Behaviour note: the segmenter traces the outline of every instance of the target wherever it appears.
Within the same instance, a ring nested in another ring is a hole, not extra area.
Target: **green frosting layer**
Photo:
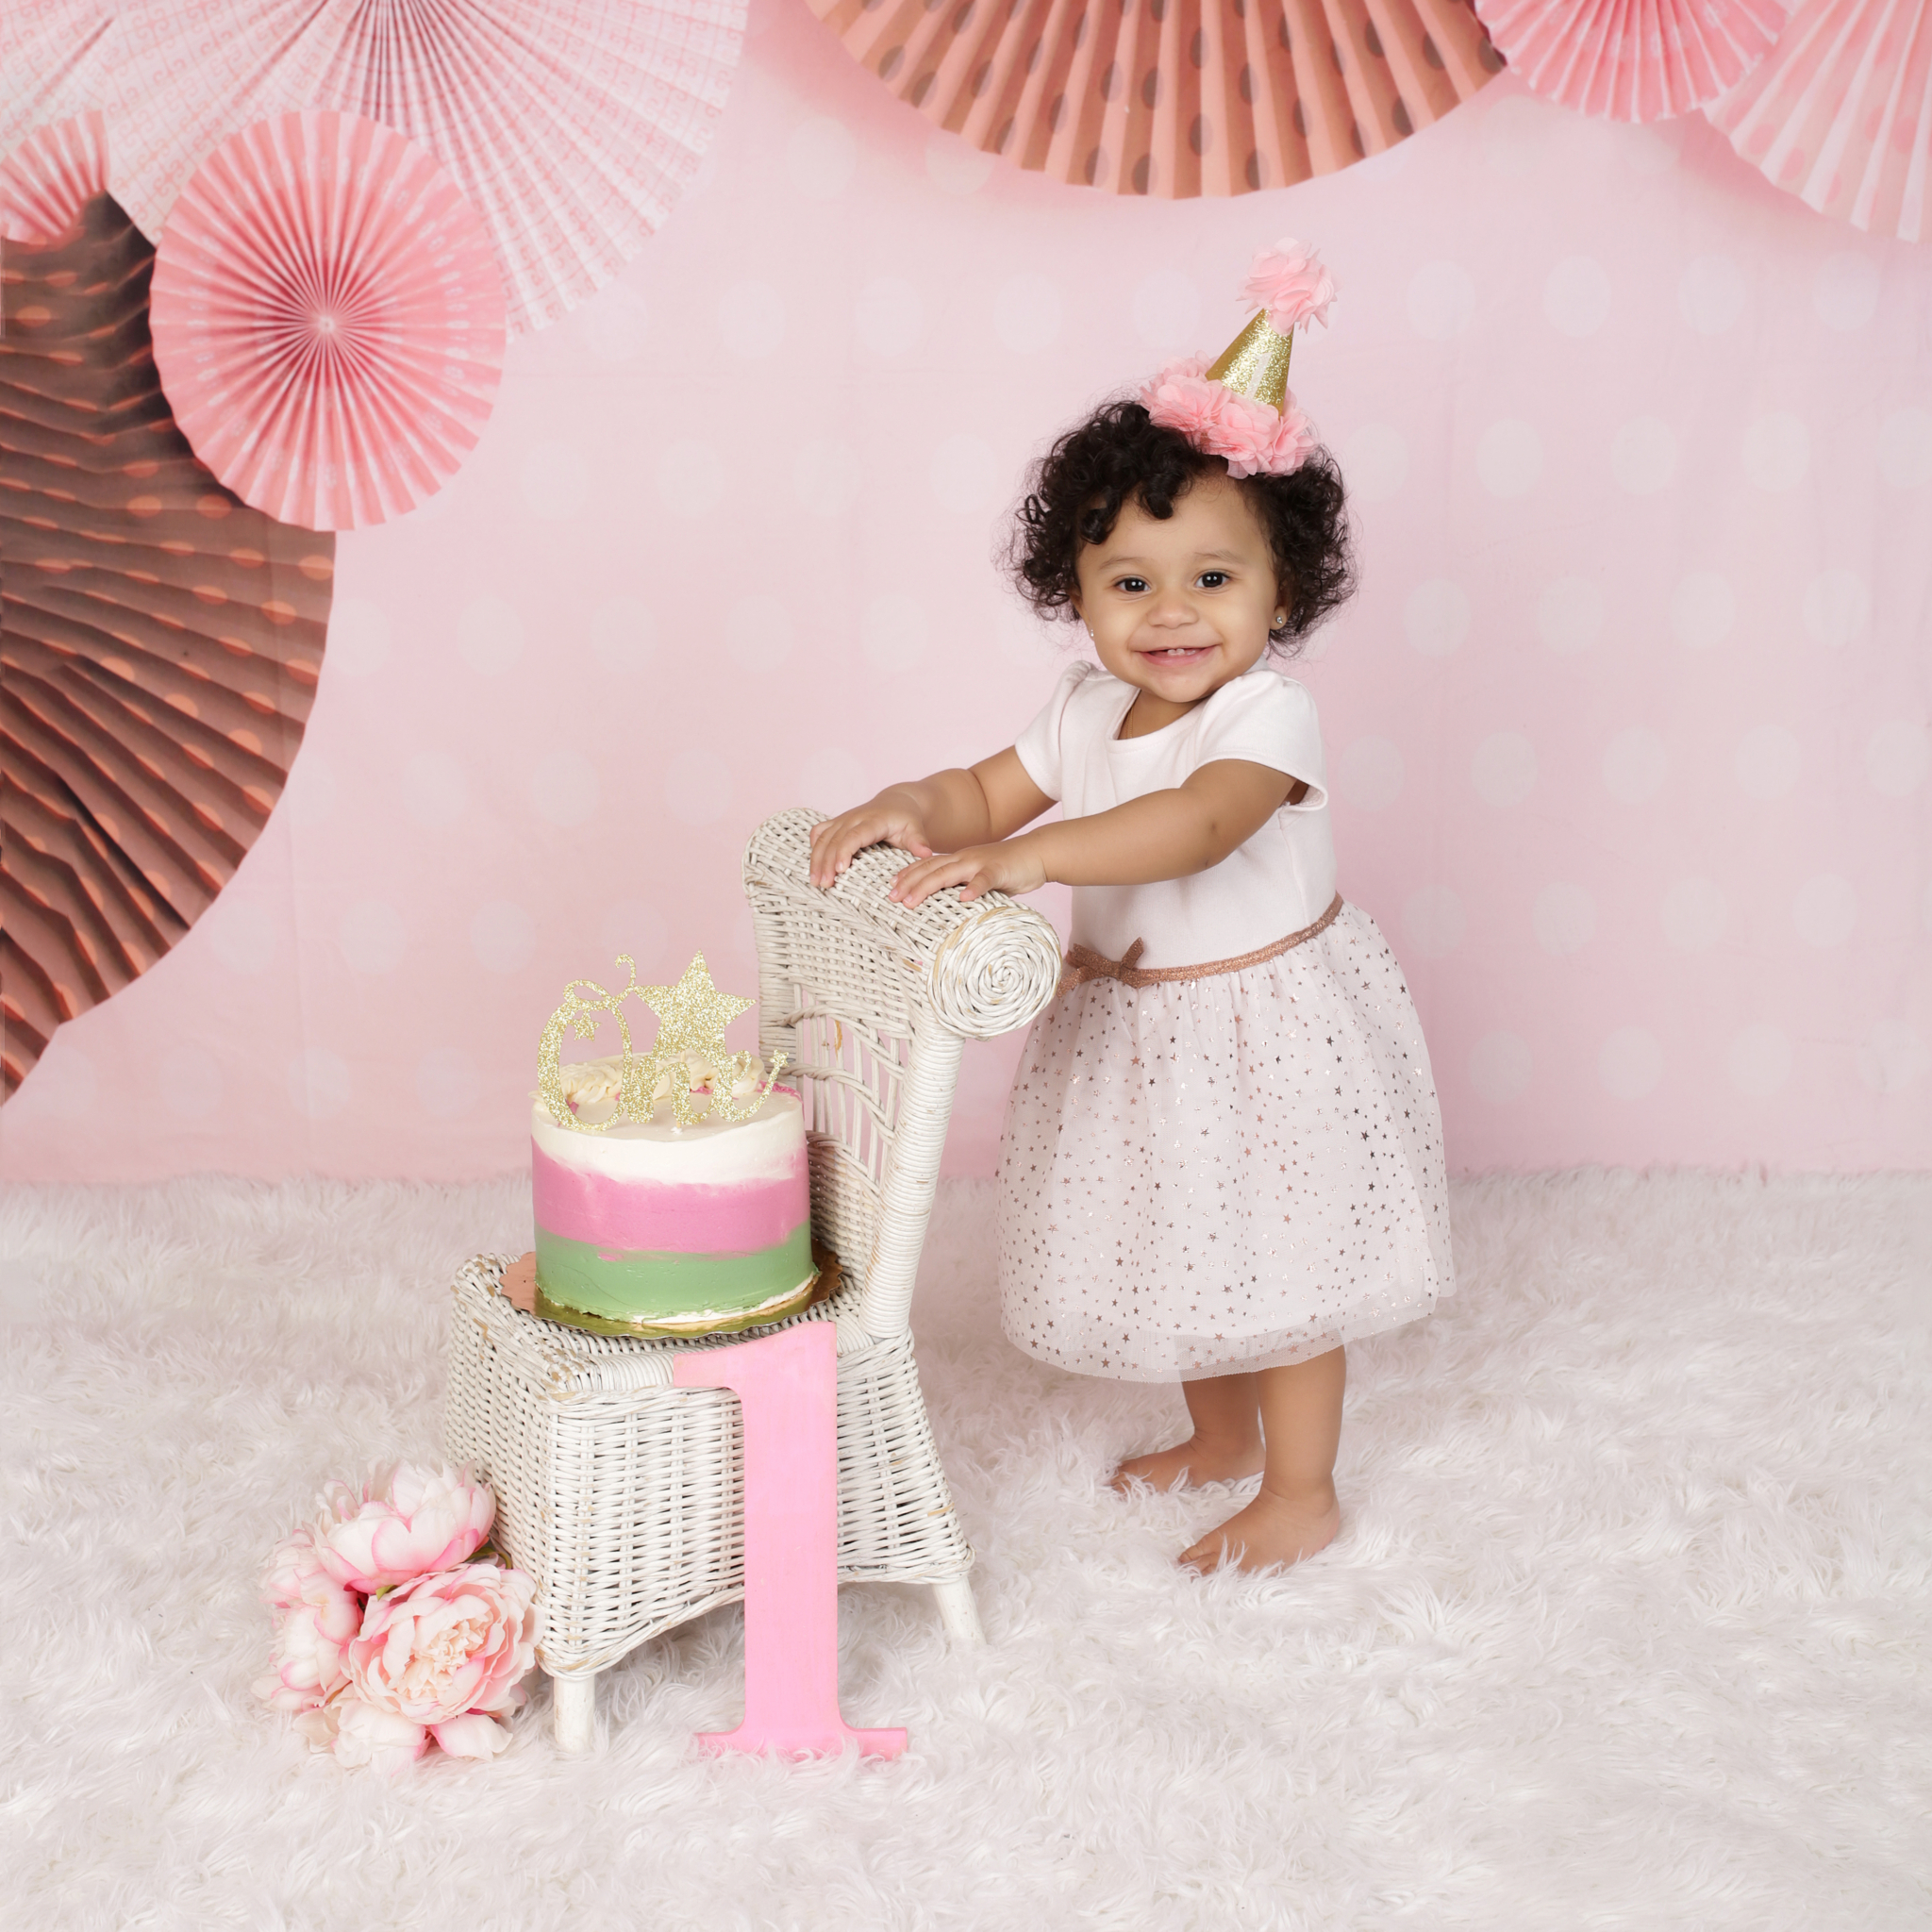
[[[699,1255],[650,1250],[613,1251],[555,1235],[538,1227],[535,1238],[537,1281],[545,1296],[563,1307],[618,1321],[645,1322],[673,1320],[694,1313],[729,1313],[753,1308],[805,1284],[813,1273],[808,1224],[803,1224],[781,1242],[753,1253]]]

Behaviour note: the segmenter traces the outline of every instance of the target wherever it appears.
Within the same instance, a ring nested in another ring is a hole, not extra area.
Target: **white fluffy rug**
[[[255,1594],[259,1558],[328,1474],[437,1450],[445,1279],[467,1252],[522,1245],[527,1190],[228,1184],[0,1192],[6,1345],[0,1924],[26,1928],[972,1928],[1485,1927],[1918,1928],[1932,1921],[1931,1511],[1932,1176],[1822,1180],[1591,1174],[1466,1184],[1453,1201],[1463,1293],[1432,1322],[1353,1350],[1341,1541],[1291,1574],[1191,1581],[1169,1558],[1234,1503],[1226,1491],[1120,1503],[1102,1485],[1117,1455],[1178,1434],[1178,1395],[1053,1374],[1006,1346],[993,1318],[984,1186],[955,1185],[936,1220],[916,1320],[933,1417],[973,1542],[988,1648],[949,1650],[924,1591],[857,1587],[841,1595],[844,1709],[854,1723],[908,1724],[912,1747],[897,1765],[700,1760],[691,1734],[736,1722],[740,1618],[726,1609],[643,1649],[603,1679],[604,1744],[591,1759],[558,1759],[540,1694],[505,1757],[484,1767],[431,1757],[392,1784],[315,1757],[249,1696],[269,1627]]]

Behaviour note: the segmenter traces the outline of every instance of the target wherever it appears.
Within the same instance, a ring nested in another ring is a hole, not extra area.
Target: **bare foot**
[[[1246,1448],[1207,1445],[1194,1437],[1165,1450],[1127,1458],[1120,1464],[1109,1482],[1115,1492],[1124,1494],[1138,1482],[1164,1493],[1179,1487],[1197,1487],[1205,1483],[1239,1480],[1257,1474],[1263,1468],[1264,1447],[1258,1439]]]
[[[1249,1573],[1294,1563],[1320,1551],[1333,1540],[1341,1524],[1341,1513],[1331,1487],[1325,1494],[1292,1500],[1275,1495],[1264,1486],[1250,1504],[1182,1554],[1177,1563],[1204,1574],[1231,1563]]]

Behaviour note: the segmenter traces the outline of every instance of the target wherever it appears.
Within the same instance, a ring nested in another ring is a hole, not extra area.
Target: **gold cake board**
[[[522,1312],[594,1334],[654,1339],[691,1339],[707,1335],[737,1332],[779,1322],[826,1299],[840,1286],[841,1273],[838,1257],[815,1239],[811,1245],[816,1273],[808,1282],[752,1309],[721,1318],[713,1312],[656,1322],[625,1322],[581,1311],[552,1301],[537,1285],[535,1251],[527,1252],[507,1267],[497,1291]]]

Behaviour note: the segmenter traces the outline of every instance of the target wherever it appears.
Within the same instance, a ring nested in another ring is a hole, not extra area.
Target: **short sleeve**
[[[1083,660],[1071,665],[1062,675],[1047,704],[1019,736],[1014,748],[1028,775],[1047,796],[1057,802],[1063,799],[1065,787],[1064,727],[1069,703],[1094,667]]]
[[[1314,700],[1300,683],[1259,668],[1218,691],[1209,701],[1196,745],[1195,767],[1219,759],[1240,759],[1266,766],[1304,781],[1308,789],[1302,800],[1284,810],[1315,811],[1326,807],[1325,763]]]

